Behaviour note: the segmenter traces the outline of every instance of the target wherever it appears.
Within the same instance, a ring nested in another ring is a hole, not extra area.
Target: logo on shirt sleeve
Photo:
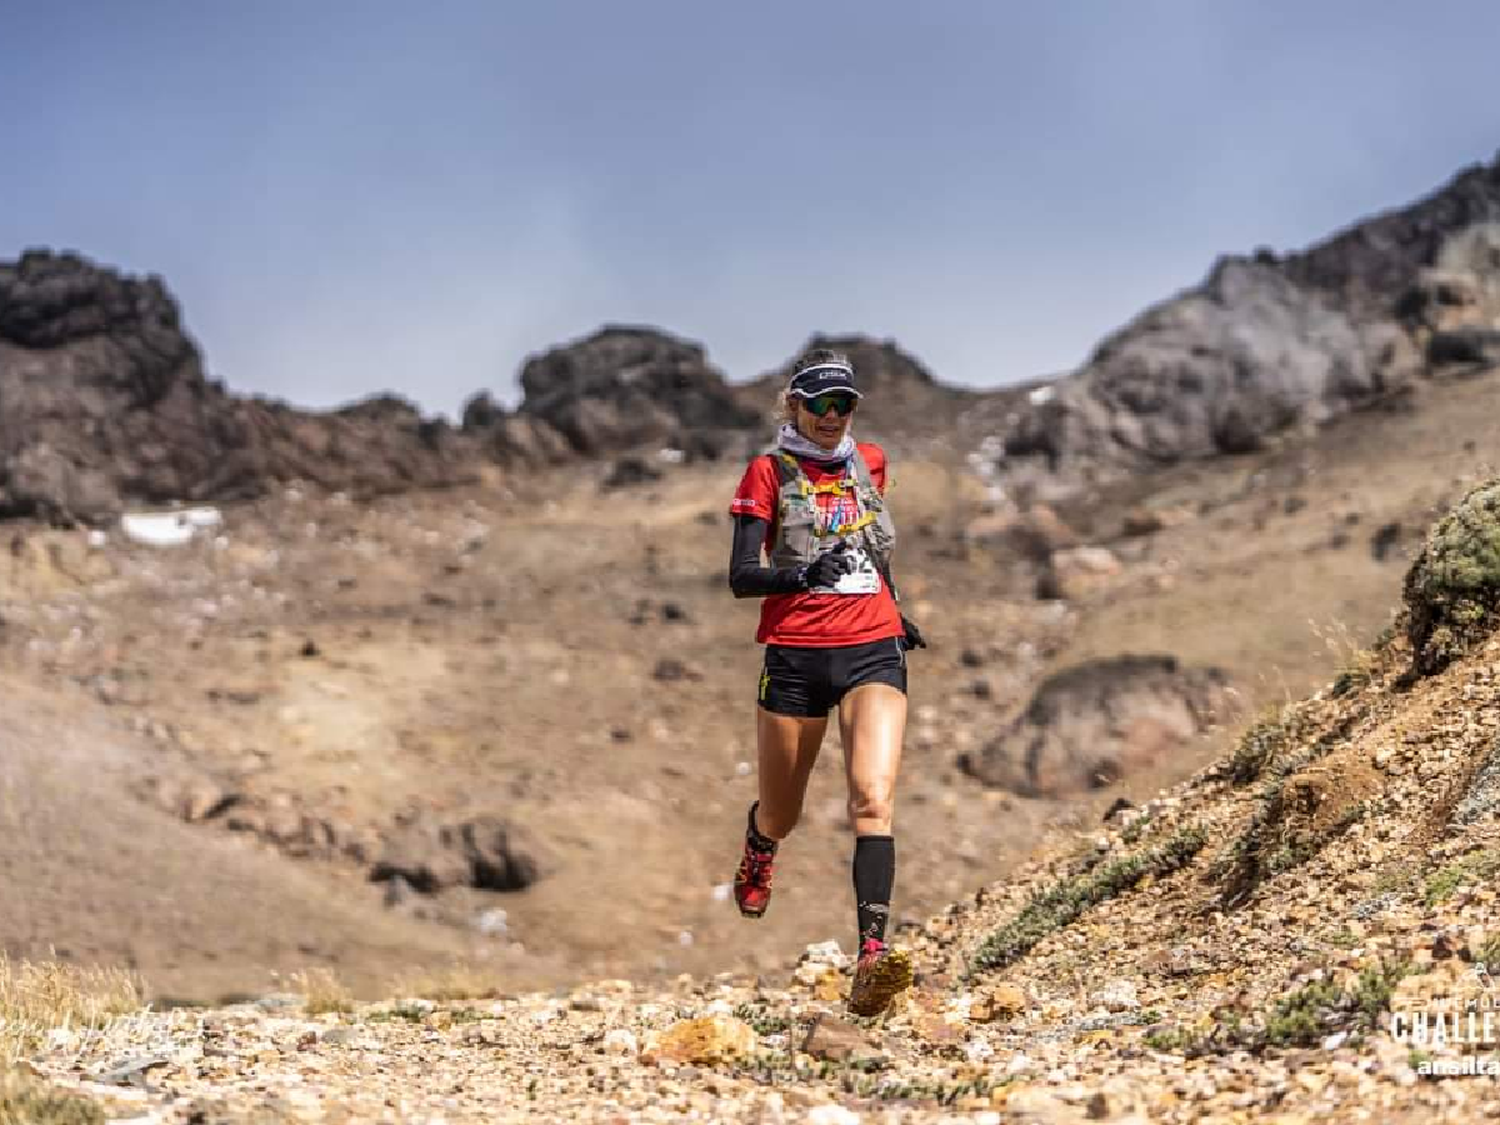
[[[738,497],[732,500],[731,509],[731,514],[757,514],[760,506],[754,498]]]

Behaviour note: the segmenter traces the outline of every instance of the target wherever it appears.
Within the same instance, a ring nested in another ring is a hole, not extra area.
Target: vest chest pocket
[[[778,537],[779,548],[777,559],[773,560],[773,565],[789,565],[811,562],[816,552],[815,517],[808,503],[799,497],[791,500],[784,500],[780,507]]]

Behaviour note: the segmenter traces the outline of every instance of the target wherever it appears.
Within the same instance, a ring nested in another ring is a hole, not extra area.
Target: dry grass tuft
[[[421,998],[438,1002],[477,999],[494,999],[504,991],[498,979],[491,973],[469,965],[457,964],[440,969],[421,969],[401,974],[393,979],[390,986],[390,995],[397,997]]]
[[[0,1125],[102,1125],[107,1119],[102,1107],[93,1101],[57,1090],[20,1069],[0,1063]]]
[[[292,989],[306,997],[306,1012],[310,1015],[329,1013],[348,1013],[354,1009],[354,998],[348,989],[338,978],[334,971],[326,967],[319,967],[294,973],[290,979]]]
[[[118,968],[67,965],[56,961],[12,963],[4,953],[0,953],[0,1062],[12,1060],[34,1049],[45,1033],[54,1028],[100,1028],[117,1016],[137,1011],[143,1007],[141,983],[134,976]]]

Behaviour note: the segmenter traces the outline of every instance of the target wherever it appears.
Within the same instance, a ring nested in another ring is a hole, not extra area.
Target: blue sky
[[[1492,78],[1500,5],[1206,0],[836,2],[362,3],[0,0],[0,259],[37,245],[76,249],[106,264],[167,279],[214,373],[235,389],[323,407],[389,389],[451,416],[480,388],[513,405],[525,356],[612,322],[649,323],[700,341],[732,379],[751,378],[787,358],[816,330],[893,338],[953,384],[992,385],[1068,369],[1140,308],[1198,280],[1218,253],[1297,248],[1365,214],[1414,199],[1500,147]]]

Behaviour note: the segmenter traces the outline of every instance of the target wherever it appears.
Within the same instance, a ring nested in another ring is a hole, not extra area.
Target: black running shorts
[[[825,717],[851,688],[870,683],[885,683],[907,692],[907,676],[904,641],[899,636],[857,645],[833,647],[798,647],[769,644],[765,647],[764,665],[759,684],[758,702],[761,707],[773,713],[803,717]]]

